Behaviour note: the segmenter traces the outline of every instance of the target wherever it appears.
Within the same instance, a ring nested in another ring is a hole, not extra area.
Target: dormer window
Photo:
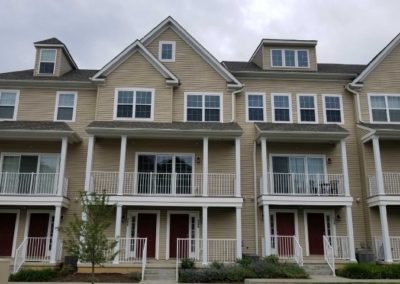
[[[175,60],[175,49],[176,43],[173,41],[160,41],[159,46],[159,60],[163,62],[174,62]]]
[[[271,65],[272,67],[295,68],[308,68],[309,66],[309,54],[308,50],[285,49],[272,49],[271,52]]]
[[[39,74],[54,74],[55,69],[56,57],[57,52],[56,49],[41,49],[40,52],[39,72]]]

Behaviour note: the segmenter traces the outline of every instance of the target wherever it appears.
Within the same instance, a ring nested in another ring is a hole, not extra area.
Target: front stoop
[[[329,264],[323,263],[317,263],[319,264],[313,263],[305,263],[303,266],[304,270],[309,274],[312,275],[316,275],[329,276],[333,274],[332,271],[328,265]]]

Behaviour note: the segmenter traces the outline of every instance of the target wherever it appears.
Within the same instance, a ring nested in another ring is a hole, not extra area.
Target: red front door
[[[33,260],[38,259],[42,259],[45,257],[48,250],[48,242],[47,238],[48,234],[49,216],[49,213],[32,213],[30,216],[30,221],[28,235],[29,239],[28,240],[28,248],[27,255],[33,259]]]
[[[277,245],[278,255],[283,256],[291,256],[293,253],[293,239],[287,236],[295,236],[295,226],[294,213],[281,213],[277,212],[276,215],[277,231],[277,235],[283,237],[279,237],[277,241]]]
[[[151,258],[155,258],[156,245],[156,241],[157,219],[157,214],[145,213],[139,213],[138,216],[138,226],[137,237],[140,238],[147,238],[147,257]]]
[[[170,240],[169,242],[170,254],[169,254],[171,258],[175,258],[176,257],[177,241],[178,238],[188,238],[189,236],[189,215],[187,214],[171,214],[170,217]],[[185,244],[185,248],[180,247],[180,251],[182,251],[182,256],[180,252],[180,256],[180,257],[184,257],[182,258],[188,257],[189,252],[188,251],[188,244]]]
[[[308,231],[309,253],[312,255],[320,255],[324,254],[323,241],[323,236],[325,233],[325,217],[323,213],[308,213],[307,216]]]
[[[11,256],[12,254],[12,249],[14,237],[14,234],[16,219],[17,214],[13,213],[0,213],[0,227],[1,231],[0,236],[0,256]]]

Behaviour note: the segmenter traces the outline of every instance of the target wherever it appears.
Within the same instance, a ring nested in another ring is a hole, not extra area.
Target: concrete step
[[[312,263],[314,264],[304,264],[303,267],[305,271],[311,275],[324,275],[329,276],[327,275],[332,275],[332,272],[328,264],[318,264]]]
[[[146,280],[175,280],[176,278],[176,272],[175,268],[156,268],[150,267],[152,268],[146,268],[144,278]]]

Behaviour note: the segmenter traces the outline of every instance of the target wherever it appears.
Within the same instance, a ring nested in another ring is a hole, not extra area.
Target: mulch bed
[[[113,273],[106,273],[102,274],[102,273],[97,274],[96,272],[95,278],[96,278],[95,282],[102,283],[131,283],[138,282],[140,281],[136,281],[131,278],[129,278],[127,274]],[[91,274],[75,273],[73,274],[69,274],[65,276],[60,276],[52,280],[52,282],[91,282]]]

